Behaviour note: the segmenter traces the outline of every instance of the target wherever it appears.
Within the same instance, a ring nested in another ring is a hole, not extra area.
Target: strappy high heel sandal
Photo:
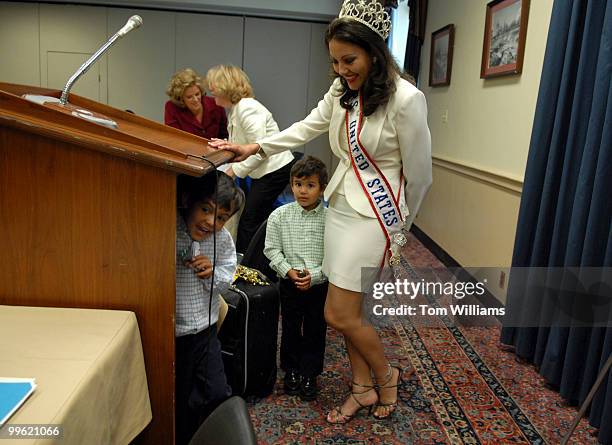
[[[370,391],[375,390],[375,385],[362,385],[352,381],[352,385],[366,389],[360,392],[355,392],[352,386],[349,396],[360,406],[351,414],[347,414],[343,413],[340,406],[335,407],[330,411],[326,417],[327,422],[333,424],[346,424],[351,420],[363,409],[368,409],[368,415],[371,415],[378,402],[378,399],[371,404],[363,405],[356,396],[368,393]],[[330,420],[330,415],[335,412],[334,416],[337,420]]]
[[[388,371],[385,377],[385,382],[381,384],[376,384],[375,387],[378,393],[378,401],[376,404],[375,408],[382,407],[388,408],[387,415],[376,415],[376,411],[372,414],[376,419],[380,420],[388,418],[394,413],[397,407],[398,402],[398,398],[397,394],[394,402],[386,402],[382,401],[380,393],[380,389],[395,388],[399,387],[403,383],[403,379],[402,377],[403,371],[401,368],[393,366],[389,362],[388,367]],[[396,384],[392,385],[390,384],[393,377],[393,369],[397,369],[398,375]]]

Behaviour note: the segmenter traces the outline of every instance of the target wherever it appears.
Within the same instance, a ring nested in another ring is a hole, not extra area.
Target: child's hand
[[[294,282],[299,278],[298,274],[298,270],[294,269],[290,269],[287,273],[287,277],[293,282]]]
[[[311,277],[310,273],[306,268],[302,271],[294,270],[296,269],[291,269],[287,274],[294,284],[298,290],[305,291],[309,289],[311,285]]]
[[[186,267],[188,267],[194,270],[198,278],[203,279],[209,278],[212,274],[212,263],[209,258],[203,255],[198,255],[184,263]]]

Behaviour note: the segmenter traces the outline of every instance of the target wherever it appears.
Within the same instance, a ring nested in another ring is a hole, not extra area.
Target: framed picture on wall
[[[494,0],[487,4],[480,78],[486,78],[521,73],[523,64],[529,8],[529,0]]]
[[[442,86],[450,84],[451,76],[454,39],[454,24],[450,24],[432,33],[431,42],[429,80],[429,87]]]

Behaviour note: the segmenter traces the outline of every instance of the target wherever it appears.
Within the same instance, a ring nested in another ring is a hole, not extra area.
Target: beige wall
[[[492,79],[480,79],[480,70],[487,0],[430,0],[427,20],[426,39],[422,49],[420,87],[427,96],[429,111],[428,120],[432,135],[434,182],[415,224],[462,265],[466,267],[492,267],[503,269],[510,266],[522,186],[552,6],[553,0],[531,0],[524,62],[522,74]],[[451,23],[455,24],[455,38],[451,85],[433,88],[428,86],[431,33]],[[482,271],[489,281],[489,288],[501,301],[505,301],[505,285],[500,286],[499,271]]]

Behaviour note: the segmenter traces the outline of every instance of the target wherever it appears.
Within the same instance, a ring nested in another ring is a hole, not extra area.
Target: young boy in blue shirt
[[[199,426],[201,419],[208,415],[216,406],[231,395],[231,390],[226,380],[216,326],[218,320],[220,294],[231,285],[236,268],[236,257],[235,246],[229,233],[223,226],[240,207],[244,199],[243,193],[229,176],[221,172],[212,172],[200,178],[181,176],[178,181],[177,196],[179,207],[177,214],[176,253],[176,314],[175,323],[176,345],[176,444],[187,444]],[[212,255],[216,238],[216,255]]]
[[[326,209],[323,205],[321,198],[328,179],[325,163],[316,158],[307,156],[292,166],[290,177],[290,185],[296,201],[280,207],[268,217],[264,254],[270,261],[270,265],[281,279],[280,283],[282,328],[280,357],[281,361],[281,368],[285,371],[284,388],[287,394],[300,396],[304,400],[315,400],[317,393],[316,377],[322,372],[325,348],[326,324],[324,317],[324,308],[327,291],[327,279],[322,271],[324,230]]]

